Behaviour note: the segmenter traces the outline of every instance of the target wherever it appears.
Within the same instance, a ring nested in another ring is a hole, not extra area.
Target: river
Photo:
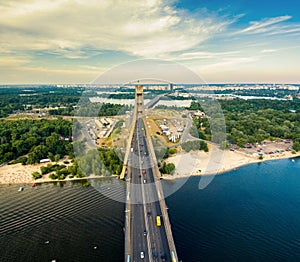
[[[238,169],[215,177],[211,183],[203,190],[198,190],[199,177],[191,177],[183,187],[166,199],[178,256],[183,262],[218,261],[300,261],[300,160],[283,159],[244,166]],[[123,261],[124,237],[123,231],[124,219],[124,205],[103,195],[92,187],[83,187],[81,182],[72,182],[43,184],[34,189],[28,184],[23,192],[17,192],[18,186],[0,186],[0,261],[50,261],[54,259],[58,262],[63,261]],[[101,182],[115,199],[122,199],[124,192],[118,187],[108,185],[116,183],[115,179]],[[179,181],[163,181],[165,192],[172,191]]]

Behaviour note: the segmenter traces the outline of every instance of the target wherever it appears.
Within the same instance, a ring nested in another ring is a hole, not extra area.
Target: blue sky
[[[8,1],[2,0],[0,6],[0,84],[19,83],[88,83],[107,70],[119,64],[139,59],[153,58],[176,62],[192,70],[209,83],[300,83],[300,5],[299,1],[233,0],[202,0],[171,1],[151,0],[145,1],[133,0],[129,1],[113,0],[12,0]],[[189,82],[183,76],[182,82]],[[116,75],[115,82],[119,82]]]

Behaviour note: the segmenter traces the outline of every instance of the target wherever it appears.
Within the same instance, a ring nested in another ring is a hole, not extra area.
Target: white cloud
[[[235,32],[234,35],[237,34],[257,34],[272,35],[287,34],[291,34],[300,32],[300,24],[298,23],[284,23],[286,22],[292,18],[293,17],[286,15],[288,16],[282,16],[262,19],[261,21],[254,21],[250,22],[250,26],[242,30]]]
[[[265,49],[260,51],[262,52],[260,53],[273,53],[277,51],[276,49]]]
[[[271,27],[268,33],[268,35],[272,35],[285,34],[290,34],[290,35],[295,33],[299,33],[300,31],[300,24],[296,24],[292,25],[278,26]]]
[[[230,57],[240,53],[240,51],[236,51],[220,52],[213,52],[201,51],[197,51],[195,52],[187,52],[180,54],[177,58],[176,56],[176,60],[187,60],[206,59],[212,59],[224,57]]]
[[[253,63],[259,60],[259,57],[254,56],[252,57],[238,57],[221,59],[221,61],[203,66],[197,68],[202,72],[206,72],[204,73],[211,72],[211,73],[218,72],[231,71],[239,69],[240,67],[244,65],[248,65],[249,63]]]
[[[71,56],[69,50],[77,50],[87,45],[104,50],[116,50],[143,57],[159,57],[171,52],[186,50],[196,46],[226,28],[232,21],[223,19],[210,15],[203,16],[199,15],[195,16],[183,10],[177,10],[159,0],[140,1],[136,0],[131,1],[111,0],[96,1],[70,0],[35,1],[23,0],[21,1],[11,1],[7,4],[0,3],[0,25],[2,29],[0,35],[0,44],[6,51],[47,50],[59,53],[63,56]],[[75,58],[81,55],[75,54]]]
[[[286,21],[292,18],[291,16],[280,16],[278,17],[270,18],[266,18],[260,21],[253,21],[249,23],[252,24],[248,27],[240,31],[239,33],[262,33],[268,31],[270,26],[278,23]]]

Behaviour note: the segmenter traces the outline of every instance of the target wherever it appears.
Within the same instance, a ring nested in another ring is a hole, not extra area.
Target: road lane
[[[142,119],[138,119],[137,121],[132,143],[133,152],[129,155],[130,167],[127,176],[128,185],[130,189],[127,197],[131,200],[130,209],[130,233],[131,261],[147,261],[151,262],[162,261],[171,261],[171,259],[162,211],[158,201],[157,188],[155,184],[161,182],[154,179],[154,174],[151,165],[154,162],[151,158],[147,144],[145,133],[145,128]],[[157,227],[156,223],[156,216],[161,216],[162,225]],[[141,252],[144,252],[145,257],[141,259]],[[144,235],[144,230],[147,230],[147,236]],[[144,183],[144,179],[146,179],[146,183]]]

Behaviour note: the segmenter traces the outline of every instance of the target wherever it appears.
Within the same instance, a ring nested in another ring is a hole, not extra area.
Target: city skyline
[[[214,0],[197,2],[188,0],[184,1],[97,1],[69,0],[45,1],[21,0],[23,1],[4,1],[0,3],[1,16],[0,20],[1,36],[1,58],[0,63],[1,77],[0,84],[45,83],[89,83],[102,73],[119,64],[142,59],[160,59],[178,63],[190,69],[209,83],[299,83],[300,55],[300,3],[289,0],[279,4],[273,1],[220,1]]]

